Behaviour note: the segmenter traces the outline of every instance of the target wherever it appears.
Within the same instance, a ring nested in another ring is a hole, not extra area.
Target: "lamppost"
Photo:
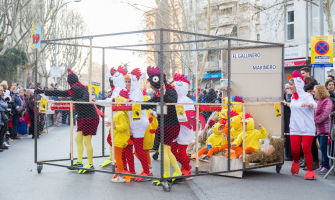
[[[75,1],[70,1],[63,4],[59,7],[55,14],[54,21],[54,39],[56,39],[56,30],[57,20],[56,22],[57,18],[56,17],[59,10],[65,5],[72,2],[81,2],[81,0],[73,0]],[[54,55],[55,67],[57,67],[57,57],[56,59],[57,53],[57,46],[55,43],[54,48],[54,52],[55,50]],[[55,82],[57,82],[57,77],[55,77]]]

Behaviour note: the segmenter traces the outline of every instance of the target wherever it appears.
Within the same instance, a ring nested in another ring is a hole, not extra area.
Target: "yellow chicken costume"
[[[255,129],[255,123],[253,117],[248,113],[247,112],[245,122],[247,126],[245,134],[245,141],[246,149],[245,147],[246,154],[249,154],[256,151],[259,151],[260,146],[259,141],[259,139],[264,139],[268,136],[268,132],[266,130],[263,126],[259,130]],[[243,154],[243,148],[239,146],[242,144],[243,140],[243,133],[241,133],[234,141],[232,144],[232,149],[236,151],[236,156],[239,157]],[[242,120],[241,123],[243,123]]]
[[[198,153],[198,155],[199,157],[207,152],[207,156],[200,160],[203,161],[208,162],[209,158],[215,153],[217,153],[220,151],[220,147],[221,147],[228,144],[227,138],[227,134],[221,134],[225,132],[226,131],[222,131],[222,127],[225,126],[219,123],[216,123],[212,120],[210,120],[209,125],[212,128],[213,132],[210,136],[206,141],[206,147],[202,148]],[[207,150],[208,143],[211,143],[211,149]],[[195,158],[195,155],[193,155],[192,158]]]
[[[114,127],[114,148],[116,164],[118,169],[119,174],[120,173],[125,173],[124,168],[122,157],[122,153],[124,148],[128,145],[128,141],[130,138],[130,129],[129,127],[130,125],[127,111],[116,111],[114,116],[113,117]],[[130,177],[125,177],[121,175],[116,175],[112,178],[112,182],[128,182],[130,181]],[[113,100],[115,102],[126,102],[126,98],[122,96],[116,96]],[[121,91],[120,94],[121,95]]]

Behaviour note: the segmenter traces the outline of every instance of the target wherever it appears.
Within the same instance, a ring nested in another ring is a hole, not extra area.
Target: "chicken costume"
[[[74,163],[73,166],[78,167],[83,167],[82,160],[83,153],[85,144],[88,161],[88,165],[85,165],[83,168],[94,169],[93,164],[93,149],[91,143],[92,136],[96,135],[99,122],[99,117],[96,109],[93,104],[78,104],[74,103],[77,114],[77,134],[75,139],[77,146],[78,157],[77,162]],[[60,91],[62,90],[37,90],[36,93],[43,93],[47,96],[66,97],[72,97],[71,101],[88,102],[89,100],[89,93],[86,88],[79,80],[78,76],[68,67],[68,73],[67,80],[71,88],[68,90]],[[82,174],[90,172],[85,170],[79,170],[78,173]]]
[[[147,157],[146,153],[144,151],[143,147],[144,137],[147,129],[149,125],[149,121],[148,119],[146,110],[141,110],[141,119],[137,121],[131,120],[130,121],[130,131],[133,137],[134,138],[132,138],[135,149],[135,151],[141,163],[143,170],[144,173],[141,174],[144,176],[149,176],[150,174]],[[136,102],[142,102],[144,101],[142,92],[138,87],[138,81],[141,75],[142,75],[140,69],[136,68],[133,70],[124,77],[131,80],[131,83],[129,95],[130,99],[131,99]],[[131,119],[133,115],[133,111],[129,111],[128,114],[129,118]],[[136,178],[135,181],[140,181],[145,180],[142,178]],[[129,156],[133,156],[132,152],[132,148],[131,150],[131,155]]]
[[[302,141],[303,145],[303,150],[307,167],[307,172],[304,178],[307,180],[312,180],[316,179],[316,175],[313,171],[313,157],[311,152],[311,148],[313,140],[315,135],[316,129],[314,119],[314,110],[318,107],[312,95],[304,91],[304,85],[305,85],[303,77],[298,71],[294,71],[292,76],[288,76],[290,82],[290,86],[296,88],[296,93],[293,93],[292,99],[290,105],[291,112],[290,125],[290,131],[291,149],[293,160],[291,170],[292,175],[299,173],[300,166],[299,165],[299,159],[301,144]],[[308,106],[302,107],[303,103],[307,104],[312,105],[312,108]]]
[[[214,153],[218,153],[219,152],[221,147],[223,146],[227,146],[228,143],[227,138],[227,131],[221,131],[221,133],[219,132],[219,128],[223,126],[225,126],[220,123],[216,123],[212,120],[209,121],[209,126],[212,128],[213,132],[210,136],[206,141],[206,147],[202,148],[198,153],[198,157],[200,157],[202,154],[207,153],[208,160]],[[208,150],[207,145],[208,147],[208,143],[211,143],[212,148]],[[193,155],[192,157],[194,158],[195,156]]]
[[[97,102],[112,102],[113,98],[119,96],[121,90],[125,90],[125,80],[124,75],[128,74],[127,73],[126,69],[122,66],[119,66],[117,70],[115,68],[111,68],[110,73],[112,77],[113,85],[114,89],[112,93],[112,98],[108,98],[104,100],[97,100]],[[110,158],[106,159],[104,163],[99,165],[101,166],[99,167],[106,167],[111,165],[112,161],[112,152],[113,150],[111,146],[109,147],[110,153]],[[98,104],[101,106],[109,107],[112,105],[110,104]],[[108,138],[111,138],[110,134],[109,132]],[[115,112],[112,113],[115,114]]]
[[[189,163],[189,158],[186,151],[188,146],[195,136],[194,131],[196,128],[196,113],[194,105],[183,105],[185,113],[187,117],[187,122],[180,122],[180,131],[178,136],[176,140],[172,143],[171,150],[182,167],[182,173],[185,175],[189,175],[192,167]],[[176,93],[177,91],[178,98],[177,103],[193,103],[193,101],[187,96],[188,90],[190,83],[184,75],[174,74],[174,82]],[[203,125],[205,123],[205,119],[202,114],[199,114],[199,119]]]
[[[125,173],[123,160],[124,162],[123,153],[123,149],[128,146],[128,142],[130,138],[129,120],[127,111],[116,111],[114,116],[113,114],[113,121],[115,125],[114,132],[114,146],[115,158],[118,172],[121,173]],[[129,176],[125,177],[122,175],[114,175],[113,179],[112,177],[112,182],[127,182],[131,181]],[[116,103],[117,102],[126,102],[128,95],[124,90],[120,90],[120,96],[118,96],[114,97]]]
[[[268,133],[264,127],[263,128],[262,126],[260,130],[255,129],[255,123],[253,118],[248,112],[245,117],[245,122],[247,125],[247,127],[245,131],[245,153],[248,154],[253,153],[251,152],[259,151],[260,145],[259,143],[259,139],[265,139],[268,135]],[[231,148],[235,151],[237,158],[241,156],[243,153],[243,147],[241,147],[241,146],[243,142],[243,133],[239,134],[232,144],[235,144],[236,146]],[[240,121],[241,124],[244,121]]]
[[[171,150],[172,141],[177,138],[179,134],[180,128],[179,122],[177,116],[176,109],[174,105],[167,105],[167,115],[164,115],[164,125],[163,123],[164,131],[164,144],[160,144],[164,146],[164,177],[171,177],[170,170],[170,164],[172,165],[175,171],[172,176],[178,176],[182,175],[181,171],[179,167],[176,159]],[[149,66],[147,69],[147,73],[149,77],[148,80],[153,88],[157,90],[156,95],[146,102],[152,102],[159,103],[160,101],[161,95],[164,95],[164,103],[177,103],[177,94],[175,90],[171,85],[166,83],[165,73],[162,80],[160,80],[160,76],[161,72],[158,67],[153,67]],[[156,132],[159,143],[160,141],[160,130],[162,125],[160,121],[160,116],[158,117],[159,125]],[[154,105],[142,105],[142,109],[154,109],[157,107]],[[165,90],[165,94],[161,93],[159,90],[163,83],[164,84]],[[152,183],[157,186],[161,185],[159,180]],[[179,181],[183,179],[173,179],[173,181]]]

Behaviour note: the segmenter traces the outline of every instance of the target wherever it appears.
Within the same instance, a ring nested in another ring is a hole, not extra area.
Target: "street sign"
[[[30,48],[32,49],[36,49],[40,48],[41,44],[41,26],[38,25],[40,24],[33,24],[32,26],[31,35]]]
[[[55,78],[60,77],[61,77],[62,72],[61,67],[50,67],[50,77],[57,77]]]
[[[313,35],[315,36],[311,36],[311,45],[312,49],[311,56],[311,64],[312,68],[316,68],[333,67],[333,35]]]

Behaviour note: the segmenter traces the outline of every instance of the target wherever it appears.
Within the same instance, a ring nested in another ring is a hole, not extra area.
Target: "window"
[[[223,37],[237,37],[237,26],[234,26],[230,34],[227,34]]]
[[[229,8],[220,9],[219,14],[221,16],[227,15],[231,15],[233,11],[233,7],[227,7]]]
[[[294,13],[293,6],[288,6],[287,9],[287,28],[286,32],[287,40],[294,40]]]
[[[260,34],[257,34],[257,41],[260,41]]]
[[[210,61],[214,62],[219,61],[220,53],[220,51],[218,50],[209,50],[208,52],[208,56],[207,61]]]

